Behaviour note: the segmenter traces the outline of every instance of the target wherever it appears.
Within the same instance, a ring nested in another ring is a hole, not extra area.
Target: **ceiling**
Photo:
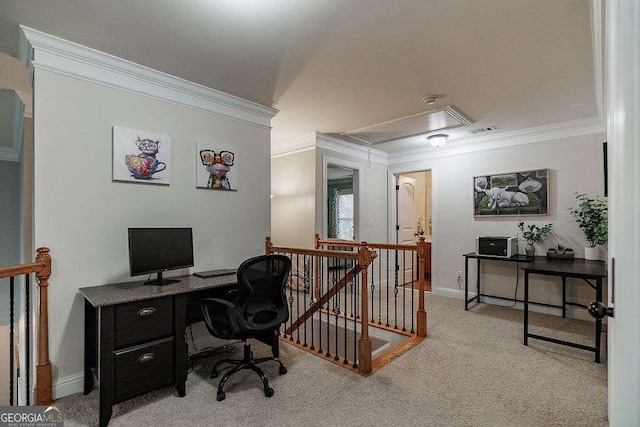
[[[280,110],[273,120],[272,142],[281,143],[318,132],[337,135],[418,114],[432,109],[455,106],[475,123],[447,131],[451,142],[472,137],[470,130],[495,125],[497,133],[598,116],[591,28],[591,0],[338,0],[194,0],[186,1],[164,0],[1,0],[0,50],[17,57],[18,23],[26,26]],[[377,150],[393,152],[424,146],[424,135],[374,145]],[[444,95],[433,105],[426,105],[421,99],[430,94]]]

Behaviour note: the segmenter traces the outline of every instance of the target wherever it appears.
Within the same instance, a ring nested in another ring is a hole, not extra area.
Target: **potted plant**
[[[597,245],[605,245],[608,239],[608,210],[606,200],[603,200],[596,196],[592,198],[586,194],[575,193],[578,204],[577,208],[571,207],[569,210],[570,214],[575,217],[577,222],[584,233],[587,240],[590,246],[585,248],[585,259],[594,260],[601,260],[600,248]]]
[[[535,254],[535,250],[534,243],[540,242],[550,233],[552,228],[552,224],[547,224],[541,227],[534,224],[527,225],[521,220],[518,225],[519,228],[522,233],[523,237],[527,242],[525,249],[526,256],[532,256]]]

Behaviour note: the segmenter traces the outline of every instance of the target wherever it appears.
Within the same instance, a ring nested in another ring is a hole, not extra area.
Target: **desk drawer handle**
[[[140,364],[149,362],[153,361],[156,357],[156,354],[154,353],[147,353],[141,356],[137,359]]]
[[[145,307],[147,308],[140,309],[137,314],[141,317],[149,316],[155,313],[156,309],[153,307]]]

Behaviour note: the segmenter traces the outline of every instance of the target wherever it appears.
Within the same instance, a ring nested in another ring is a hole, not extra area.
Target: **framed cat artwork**
[[[473,178],[474,198],[474,217],[498,216],[516,216],[549,215],[549,169],[541,169],[516,172],[477,176]]]
[[[171,183],[171,138],[165,135],[161,135],[114,126],[113,131],[113,181],[121,181],[138,183],[168,185]]]

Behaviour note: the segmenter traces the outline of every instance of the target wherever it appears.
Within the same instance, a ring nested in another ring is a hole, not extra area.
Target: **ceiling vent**
[[[363,145],[375,145],[425,134],[440,130],[449,129],[472,124],[473,120],[460,110],[452,105],[393,120],[383,123],[359,129],[341,134],[341,138]]]
[[[497,128],[494,126],[486,126],[488,127],[479,128],[468,131],[472,134],[476,134],[484,132],[491,131],[495,130]]]

